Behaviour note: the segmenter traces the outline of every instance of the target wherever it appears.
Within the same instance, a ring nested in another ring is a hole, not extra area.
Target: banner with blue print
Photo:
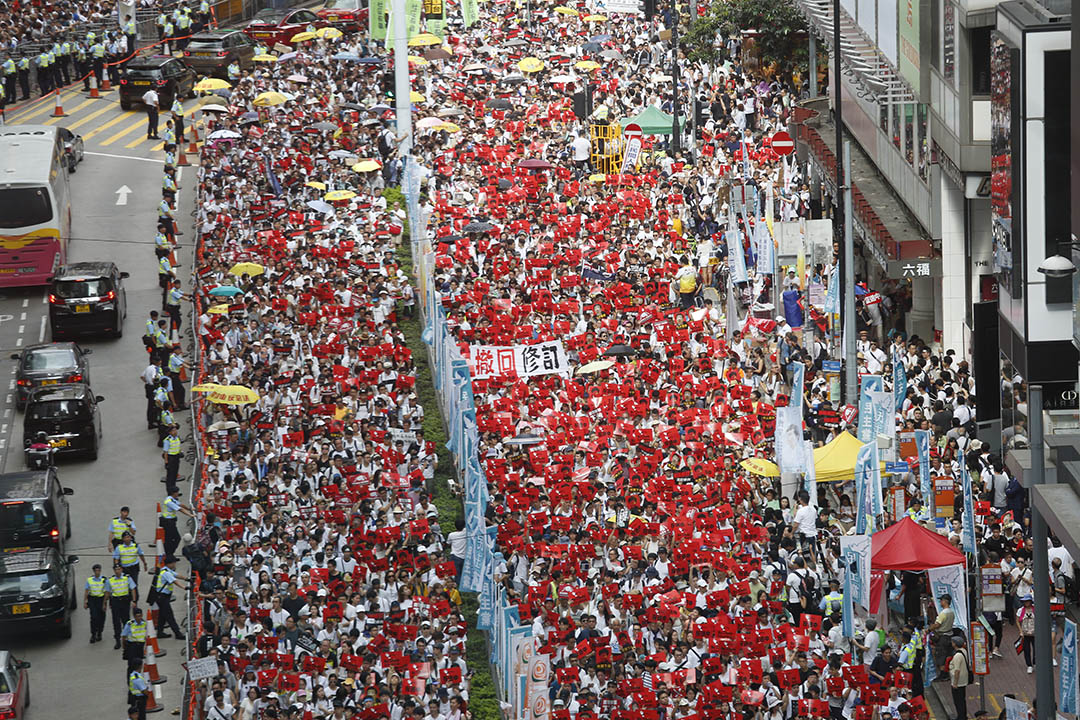
[[[883,378],[879,375],[864,375],[860,381],[860,394],[859,398],[857,436],[860,442],[866,443],[875,439],[874,424],[874,405],[871,393],[883,391]]]
[[[842,612],[842,620],[844,637],[854,637],[854,604],[857,603],[869,612],[871,601],[871,562],[872,544],[870,535],[857,535],[840,537],[840,565],[844,575],[844,596]]]
[[[976,550],[976,535],[975,526],[974,495],[971,478],[965,463],[960,463],[962,481],[963,503],[963,512],[961,532],[962,547],[965,553],[975,554]]]
[[[863,444],[858,451],[854,473],[856,489],[856,535],[873,534],[875,518],[883,512],[881,493],[880,466],[878,448],[876,441]]]
[[[824,312],[827,314],[836,314],[841,312],[839,285],[839,266],[833,268],[829,276],[828,284],[824,304]]]
[[[930,470],[930,445],[931,439],[929,430],[915,430],[915,443],[917,448],[920,488],[924,506],[931,517],[934,517],[934,495],[933,482]]]
[[[900,411],[902,407],[906,394],[908,385],[906,369],[903,363],[900,353],[894,345],[892,352],[893,378],[894,411]]]
[[[777,462],[782,473],[804,473],[806,464],[804,437],[802,423],[802,408],[789,405],[776,408],[776,416],[774,434]]]
[[[791,362],[792,374],[791,393],[789,401],[789,406],[797,407],[801,409],[803,404],[805,377],[805,365],[800,362]]]
[[[954,627],[969,628],[969,618],[967,598],[967,580],[964,564],[957,564],[938,568],[931,568],[927,570],[928,581],[931,588],[934,604],[937,611],[941,611],[941,597],[947,593],[951,599],[951,606],[955,614]]]
[[[1059,712],[1073,714],[1077,714],[1078,678],[1079,678],[1077,661],[1078,655],[1078,647],[1077,624],[1069,619],[1065,619],[1062,640],[1062,648],[1060,666],[1059,689]]]

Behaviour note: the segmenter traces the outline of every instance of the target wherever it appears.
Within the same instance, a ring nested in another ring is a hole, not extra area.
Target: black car
[[[51,281],[49,297],[49,314],[53,340],[57,340],[78,333],[108,333],[119,339],[123,334],[123,320],[127,313],[126,295],[123,280],[129,277],[129,273],[120,271],[114,262],[83,262],[70,264],[60,268]]]
[[[255,54],[255,42],[243,32],[236,30],[210,30],[194,34],[184,52],[184,62],[198,73],[207,76],[227,77],[228,66],[235,61],[243,70],[252,67],[252,59]]]
[[[0,630],[11,631],[54,630],[64,639],[72,636],[72,614],[77,605],[74,566],[78,561],[78,556],[63,557],[56,548],[19,550],[0,554]]]
[[[71,536],[70,510],[67,496],[73,494],[73,489],[62,486],[55,468],[45,470],[25,471],[0,474],[0,553],[15,550],[56,547],[63,554],[65,546],[65,540]]]
[[[144,94],[153,88],[158,94],[160,108],[167,111],[175,97],[192,97],[197,79],[197,73],[178,59],[168,56],[158,56],[137,58],[128,63],[121,76],[119,88],[121,108],[128,111],[135,102],[141,103]]]
[[[60,454],[83,452],[92,460],[97,459],[101,436],[101,425],[98,404],[105,399],[101,396],[95,396],[87,385],[73,383],[35,389],[28,395],[23,432],[24,446],[30,446],[38,432],[44,432],[48,437],[49,444]]]
[[[89,349],[84,349],[72,342],[60,342],[48,344],[40,344],[26,347],[20,352],[11,354],[11,358],[18,361],[16,372],[16,406],[20,411],[25,407],[27,397],[32,390],[39,387],[53,386],[63,383],[84,383],[89,385],[89,365],[86,357],[93,352]]]

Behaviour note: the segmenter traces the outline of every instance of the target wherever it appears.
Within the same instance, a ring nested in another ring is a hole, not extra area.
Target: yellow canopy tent
[[[852,480],[858,452],[862,444],[855,436],[846,431],[841,433],[829,443],[813,451],[816,477],[818,482],[828,482]],[[883,470],[885,465],[883,461],[881,465]]]

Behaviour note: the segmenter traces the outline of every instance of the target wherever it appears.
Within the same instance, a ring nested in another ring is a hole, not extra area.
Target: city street
[[[152,565],[157,503],[164,497],[161,451],[155,445],[155,433],[146,429],[141,373],[147,358],[141,339],[148,311],[161,306],[153,244],[161,182],[161,153],[157,141],[145,140],[145,112],[121,112],[115,91],[95,100],[86,100],[83,92],[70,92],[64,96],[71,116],[51,119],[52,102],[8,113],[8,124],[60,123],[84,135],[87,156],[71,179],[73,224],[68,261],[111,260],[131,275],[127,281],[128,315],[122,340],[91,339],[83,343],[94,351],[89,359],[94,392],[106,398],[102,404],[103,450],[98,461],[64,460],[59,469],[62,482],[75,490],[71,500],[73,531],[68,551],[81,557],[77,567],[79,608],[74,624],[74,637],[67,641],[34,634],[3,638],[0,646],[31,662],[30,681],[32,704],[30,718],[121,717],[126,703],[126,671],[119,652],[112,649],[111,617],[107,622],[103,642],[89,645],[89,615],[82,609],[83,583],[95,562],[111,573],[111,557],[106,551],[108,522],[123,504],[130,505],[140,541]],[[49,340],[46,290],[36,289],[0,292],[0,375],[10,378],[6,395],[0,395],[0,434],[4,471],[22,470],[22,416],[13,408],[14,363],[9,356],[19,347]],[[155,688],[166,715],[180,704],[182,644],[173,638],[159,641],[168,654],[158,660],[160,672],[170,681]],[[186,186],[181,192],[178,215],[185,240],[191,240],[191,194]],[[190,423],[182,412],[182,437],[190,437]],[[181,170],[181,186],[194,182],[187,168]],[[185,614],[184,604],[174,603],[178,618]],[[181,250],[180,263],[190,263],[190,254]],[[145,596],[145,574],[140,580],[140,595]],[[191,470],[185,463],[181,476]]]

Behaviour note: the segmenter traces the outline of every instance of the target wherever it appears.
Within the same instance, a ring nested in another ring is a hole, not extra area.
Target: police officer
[[[48,51],[44,50],[37,56],[38,82],[42,98],[52,90],[51,60]]]
[[[114,564],[114,574],[108,578],[106,586],[112,618],[114,634],[114,649],[121,649],[121,633],[128,622],[133,601],[138,588],[133,579],[125,573],[119,564]],[[101,639],[99,631],[98,639]]]
[[[16,83],[18,71],[15,62],[9,55],[0,66],[0,70],[3,74],[4,86],[4,100],[7,105],[14,104],[16,100]]]
[[[158,259],[169,256],[173,248],[168,233],[168,229],[164,223],[158,222],[157,231],[155,238],[155,254]]]
[[[171,109],[172,118],[175,124],[175,129],[177,142],[182,143],[185,141],[184,112],[183,106],[178,94],[174,96]]]
[[[170,241],[175,244],[175,238],[178,234],[174,218],[174,208],[168,200],[164,199],[159,203],[158,210],[159,214],[158,221],[159,225],[162,224],[166,227],[165,233],[170,237]]]
[[[87,49],[83,42],[80,41],[73,44],[73,59],[76,77],[82,78],[85,91],[89,91],[90,87],[89,76],[90,76]]]
[[[165,537],[163,542],[165,555],[171,555],[180,544],[181,538],[177,528],[178,514],[185,514],[191,517],[195,517],[192,509],[184,504],[179,500],[180,490],[174,485],[167,490],[167,495],[162,503],[162,507],[159,517],[159,524],[163,528]]]
[[[161,359],[155,351],[151,334],[151,351],[148,365],[141,375],[144,385],[144,390],[147,401],[146,417],[149,430],[157,427],[160,411],[155,396],[160,381],[164,375],[161,366]]]
[[[162,181],[162,194],[164,199],[170,202],[175,202],[175,197],[178,190],[178,187],[175,181],[175,169],[166,165]]]
[[[137,585],[138,581],[140,561],[144,570],[148,569],[146,558],[142,548],[135,542],[133,534],[129,531],[123,534],[121,543],[113,551],[113,561],[120,565],[122,569]],[[133,599],[138,598],[136,593]]]
[[[181,640],[186,639],[178,625],[171,606],[174,584],[184,590],[186,586],[177,582],[179,580],[188,581],[187,577],[179,576],[175,570],[177,558],[171,554],[167,553],[164,562],[164,567],[159,569],[156,581],[158,616],[159,625],[162,631],[158,633],[158,638],[166,638],[175,637]],[[173,629],[173,634],[169,635],[163,630]]]
[[[64,85],[71,83],[71,69],[70,65],[73,50],[72,43],[64,39],[59,44],[59,61],[60,68],[63,78]]]
[[[128,700],[129,706],[137,708],[137,716],[139,720],[145,720],[146,714],[147,697],[152,690],[143,675],[143,658],[129,661],[128,692]]]
[[[159,259],[158,267],[159,281],[159,285],[162,290],[162,306],[164,307],[170,282],[173,275],[173,270],[167,256]]]
[[[154,351],[157,355],[159,362],[164,366],[167,361],[168,354],[170,350],[169,333],[166,320],[159,319],[152,339],[154,344]],[[166,375],[159,382],[159,386],[164,387],[166,394],[164,399],[172,401],[171,392],[171,383]],[[161,398],[158,393],[155,393],[155,401],[160,405]]]
[[[199,27],[200,31],[209,27],[212,19],[211,14],[211,9],[208,0],[200,0],[199,11],[198,9]]]
[[[181,8],[180,16],[177,19],[177,44],[179,49],[182,50],[187,46],[191,32],[191,26],[190,9],[185,6]]]
[[[164,12],[160,12],[155,21],[157,32],[158,42],[162,41],[164,37],[164,33],[168,20],[167,16]]]
[[[843,604],[843,594],[839,589],[839,581],[833,578],[830,582],[830,592],[823,597],[819,606],[823,610],[826,617],[830,617],[835,613],[841,612]]]
[[[61,69],[60,44],[54,41],[52,45],[48,50],[50,55],[50,68],[52,75],[53,88],[60,88],[63,83],[63,76]]]
[[[137,45],[136,24],[133,16],[127,15],[123,23],[122,29],[127,41],[127,46],[125,56],[129,59],[135,55],[137,51]]]
[[[94,75],[99,88],[102,84],[106,54],[106,47],[102,40],[94,40],[90,46],[90,55]]]
[[[179,330],[181,323],[180,302],[185,299],[191,299],[180,289],[181,283],[180,278],[174,278],[168,291],[166,299],[165,309],[171,319],[173,328]],[[176,388],[177,378],[173,376],[173,385],[174,395],[177,399],[177,407],[183,407],[182,394],[178,393]],[[173,372],[170,364],[169,371],[171,376]]]
[[[123,542],[123,537],[125,533],[129,533],[134,537],[136,531],[136,527],[133,521],[130,517],[130,510],[128,506],[121,507],[118,515],[110,520],[109,525],[109,544],[106,550],[111,551]]]
[[[238,62],[235,60],[229,64],[227,68],[228,79],[230,83],[235,83],[240,77],[240,67]]]
[[[172,18],[167,16],[164,27],[164,41],[163,45],[165,53],[172,55],[174,48],[175,26]]]
[[[173,390],[173,396],[176,401],[176,405],[177,409],[182,410],[186,409],[185,398],[185,390],[181,375],[182,371],[188,367],[182,355],[182,351],[179,345],[175,345],[168,359],[168,370]]]
[[[30,97],[30,74],[31,60],[29,56],[22,56],[16,64],[17,66],[18,80],[21,92],[21,100],[26,102]]]
[[[101,564],[94,564],[92,568],[94,574],[86,580],[84,590],[84,608],[90,611],[90,644],[100,641],[105,621],[105,609],[106,579],[101,575]]]
[[[167,400],[161,406],[159,417],[158,434],[157,446],[164,448],[164,442],[174,425],[176,425],[176,421],[172,411],[173,407],[173,403]]]
[[[163,457],[166,474],[165,481],[168,493],[179,492],[177,485],[182,448],[179,436],[179,426],[174,422],[168,430],[162,441]],[[179,542],[179,534],[175,534],[173,551]],[[166,537],[166,545],[168,546],[170,540]],[[175,522],[173,525],[175,533]]]
[[[147,624],[143,619],[142,609],[134,606],[131,611],[132,619],[125,623],[120,633],[123,658],[129,661],[142,660],[145,655],[145,646],[147,634]]]
[[[114,32],[110,37],[107,47],[108,62],[107,69],[111,84],[119,85],[119,64],[122,58],[122,45]]]

